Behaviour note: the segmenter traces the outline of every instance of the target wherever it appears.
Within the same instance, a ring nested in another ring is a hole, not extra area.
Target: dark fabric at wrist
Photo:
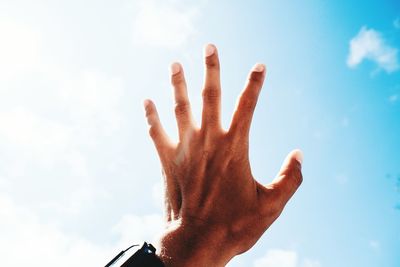
[[[134,254],[124,263],[120,266],[123,267],[166,267],[155,253],[156,249],[150,244],[148,244],[145,242],[141,249],[140,249]]]

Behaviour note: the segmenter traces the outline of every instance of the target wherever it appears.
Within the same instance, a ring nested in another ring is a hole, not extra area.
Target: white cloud
[[[394,94],[390,96],[389,95],[389,99],[388,97],[389,102],[393,103],[397,101],[398,101],[399,97],[399,95],[398,94]]]
[[[17,22],[4,16],[0,21],[0,81],[16,77],[19,73],[20,76],[24,72],[34,70],[34,67],[40,64],[40,50],[41,46],[40,39],[40,35],[38,31],[36,31],[27,25],[22,23]]]
[[[108,147],[104,149],[104,157],[100,156],[96,158],[100,150],[108,145],[103,142],[118,139],[118,133],[123,121],[122,105],[124,94],[124,83],[122,79],[95,69],[81,69],[76,64],[71,67],[57,62],[57,55],[53,55],[54,51],[59,51],[49,41],[55,37],[46,35],[46,27],[38,27],[33,24],[23,23],[24,19],[0,17],[0,160],[2,164],[0,171],[0,194],[7,192],[21,205],[30,210],[45,221],[51,221],[59,226],[67,224],[71,220],[77,221],[91,212],[96,212],[98,202],[110,198],[110,193],[102,180],[101,164],[97,163],[95,168],[90,164],[99,158],[107,162],[113,162],[113,151]],[[71,54],[78,52],[67,49]]]
[[[321,265],[319,261],[315,260],[305,259],[302,265],[302,267],[321,267]]]
[[[155,207],[162,209],[164,206],[164,191],[163,184],[160,180],[159,182],[155,183],[152,188],[152,197]]]
[[[273,249],[275,250],[269,250],[264,257],[255,260],[254,265],[254,267],[277,267],[275,266],[284,267],[295,267],[297,266],[298,258],[297,253],[293,251],[283,250]]]
[[[290,250],[273,249],[268,251],[264,256],[260,258],[255,260],[253,266],[256,267],[278,267],[276,266],[283,267],[319,267],[321,266],[319,262],[315,260],[307,259],[300,261],[297,252]]]
[[[38,216],[29,209],[16,205],[10,197],[0,193],[0,250],[2,253],[2,263],[9,267],[29,266],[36,267],[51,267],[56,266],[61,267],[74,266],[78,267],[91,266],[104,266],[117,253],[127,244],[131,244],[137,240],[149,240],[154,239],[154,229],[159,229],[159,225],[162,221],[159,215],[136,216],[130,215],[125,216],[115,227],[114,231],[118,239],[115,245],[100,244],[96,244],[84,238],[71,234],[67,234],[62,231],[53,225],[42,222]]]
[[[50,35],[46,37],[46,27],[35,28],[34,24],[23,23],[9,18],[1,17],[0,22],[0,159],[2,165],[0,172],[0,247],[2,265],[11,267],[28,265],[45,267],[54,266],[102,266],[122,248],[119,244],[130,243],[139,239],[154,240],[162,224],[162,216],[157,214],[139,216],[128,214],[114,227],[116,245],[107,245],[91,241],[73,233],[85,231],[75,226],[103,207],[96,200],[110,197],[104,187],[102,168],[99,158],[112,165],[115,154],[123,158],[131,159],[132,155],[116,149],[110,149],[104,141],[119,139],[118,132],[123,122],[124,81],[103,71],[81,69],[79,64],[66,65],[57,61],[58,57],[51,52],[62,50],[56,49],[52,41],[55,37]],[[69,46],[66,51],[87,60],[79,51],[71,51]],[[64,232],[62,227],[68,227],[68,232]],[[70,34],[63,37],[70,38]]]
[[[55,79],[53,88],[40,88],[33,90],[29,87],[21,87],[14,90],[0,91],[3,95],[0,99],[0,147],[2,154],[0,158],[3,163],[3,167],[0,171],[1,181],[9,193],[18,191],[25,201],[49,213],[55,213],[61,216],[77,215],[81,212],[93,206],[97,198],[109,198],[107,191],[95,182],[88,165],[88,160],[91,156],[90,148],[96,148],[101,139],[117,132],[123,120],[120,108],[120,102],[123,96],[123,85],[121,79],[110,77],[94,71],[82,71],[75,75],[69,75],[56,68],[52,70],[52,79]],[[20,184],[26,185],[21,189]]]
[[[120,129],[121,123],[123,121],[119,106],[124,93],[123,80],[116,77],[108,77],[107,75],[94,71],[83,70],[78,75],[71,77],[62,77],[59,82],[58,97],[59,102],[62,109],[67,112],[69,117],[75,125],[74,126],[75,130],[81,131],[83,129],[93,129],[90,133],[95,135],[100,132],[108,136]],[[93,141],[92,137],[87,141]]]
[[[379,251],[381,246],[379,241],[375,240],[370,240],[369,243],[370,248],[374,251]]]
[[[170,48],[177,48],[187,43],[188,41],[195,33],[194,21],[198,12],[198,8],[183,8],[179,3],[167,1],[168,2],[160,1],[156,2],[152,0],[148,1],[141,0],[138,4],[138,11],[136,15],[135,14],[133,39],[135,44],[144,45],[158,46]]]
[[[16,206],[10,198],[0,194],[0,249],[2,252],[2,263],[9,267],[26,266],[24,265],[45,267],[56,266],[64,267],[71,266],[104,266],[105,256],[111,257],[112,255],[110,248],[95,245],[87,240],[74,236],[69,236],[63,233],[52,225],[41,222],[37,216],[29,210]]]
[[[0,143],[0,147],[2,147],[3,152],[7,151],[12,152],[18,151],[19,158],[23,158],[29,160],[36,159],[34,160],[44,165],[51,165],[57,157],[55,156],[66,151],[71,141],[70,131],[71,129],[61,123],[57,122],[38,116],[20,105],[8,111],[0,112],[0,135],[1,139]]]
[[[150,242],[154,244],[157,242],[157,238],[162,234],[164,225],[164,218],[159,214],[154,214],[139,216],[129,214],[122,217],[120,221],[113,227],[113,232],[120,236],[121,238],[118,244],[123,247],[129,246],[130,244],[140,242],[145,240]]]
[[[350,41],[349,50],[350,48],[349,54],[347,60],[347,65],[350,67],[355,67],[365,60],[370,60],[377,64],[378,68],[384,69],[386,72],[390,73],[395,71],[399,69],[399,63],[397,58],[398,50],[395,48],[388,45],[379,32],[373,29],[367,29],[366,27],[362,27],[358,34]]]
[[[92,128],[91,133],[110,135],[120,128],[122,120],[120,109],[120,103],[124,93],[124,84],[121,78],[112,76],[95,70],[82,69],[77,71],[66,69],[62,66],[53,63],[48,60],[54,56],[50,54],[45,55],[46,49],[44,39],[41,32],[28,25],[9,18],[0,18],[0,94],[0,112],[22,107],[28,112],[37,113],[38,109],[47,115],[53,115],[53,120],[60,125],[65,125],[75,131]],[[86,141],[94,141],[92,137]]]

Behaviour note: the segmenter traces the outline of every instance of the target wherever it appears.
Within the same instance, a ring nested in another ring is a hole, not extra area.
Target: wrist
[[[217,229],[205,224],[184,224],[181,220],[171,223],[163,235],[160,239],[160,250],[158,254],[162,260],[166,267],[177,267],[190,266],[194,267],[211,266],[224,266],[233,257],[230,253],[229,249],[226,249],[224,243],[226,232],[222,229]]]

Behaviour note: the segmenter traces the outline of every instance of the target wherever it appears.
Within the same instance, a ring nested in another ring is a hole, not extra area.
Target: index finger
[[[250,74],[246,85],[239,98],[233,117],[229,131],[240,135],[246,137],[248,136],[251,123],[254,112],[261,89],[264,81],[266,72],[266,68],[264,64],[256,64],[253,68]]]

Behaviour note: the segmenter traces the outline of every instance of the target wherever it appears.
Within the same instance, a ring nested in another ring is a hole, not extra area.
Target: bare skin
[[[192,115],[182,66],[178,63],[171,64],[171,81],[174,89],[175,103],[175,112],[179,133],[179,143],[172,142],[162,127],[154,103],[146,99],[144,103],[150,134],[156,147],[163,169],[165,189],[165,210],[167,227],[160,241],[160,256],[167,267],[195,266],[225,266],[233,257],[250,249],[281,213],[285,205],[300,185],[302,181],[301,165],[302,159],[302,152],[296,149],[288,155],[275,179],[269,184],[263,185],[256,181],[252,174],[249,159],[249,132],[253,114],[266,74],[266,67],[262,64],[256,64],[251,71],[244,89],[241,94],[229,128],[226,132],[221,125],[221,100],[220,67],[216,47],[210,44],[205,47],[204,55],[205,61],[205,79],[202,93],[203,99],[202,119],[200,129],[195,123]]]

